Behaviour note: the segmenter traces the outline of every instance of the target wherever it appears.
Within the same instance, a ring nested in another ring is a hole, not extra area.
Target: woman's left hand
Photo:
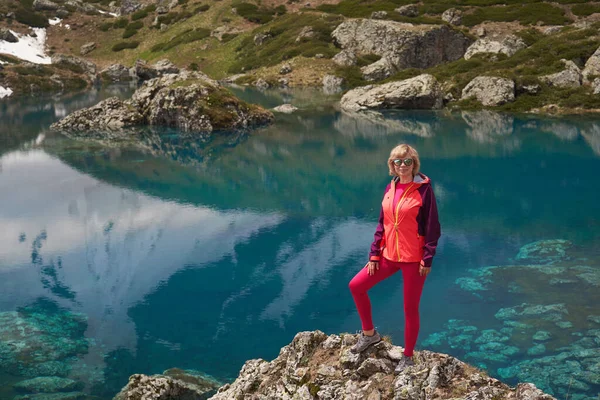
[[[425,267],[423,262],[421,261],[419,268],[419,272],[420,276],[426,276],[430,273],[431,269],[430,267]]]

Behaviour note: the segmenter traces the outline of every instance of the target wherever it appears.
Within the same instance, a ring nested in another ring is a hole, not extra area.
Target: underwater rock
[[[526,303],[521,304],[521,305],[513,307],[500,309],[495,315],[496,318],[500,320],[511,320],[518,319],[522,317],[538,317],[544,320],[555,322],[562,320],[564,314],[568,314],[565,304],[535,305],[530,305]]]
[[[490,290],[486,287],[486,283],[491,283],[488,279],[487,282],[483,282],[476,278],[466,277],[462,277],[455,280],[455,284],[457,284],[462,289],[469,292],[474,292]]]
[[[21,308],[17,311],[0,313],[0,369],[18,375],[30,377],[43,376],[66,376],[71,364],[77,355],[87,353],[89,344],[84,334],[87,327],[87,321],[85,315],[72,313],[62,309],[47,301],[41,300],[29,306]]]
[[[535,345],[529,349],[528,348],[527,354],[531,356],[535,356],[543,354],[546,352],[546,348],[545,345],[541,344],[537,344]]]
[[[551,336],[550,332],[546,331],[537,331],[533,336],[533,340],[538,341],[546,341],[550,339],[551,337]]]
[[[528,244],[522,247],[515,258],[520,261],[525,261],[535,263],[549,263],[555,261],[563,260],[567,258],[567,251],[572,247],[572,243],[569,240],[556,239],[552,240],[543,240]]]
[[[496,330],[492,329],[482,330],[481,335],[473,342],[477,344],[493,342],[504,342],[509,341],[510,337]]]
[[[591,315],[587,317],[587,319],[588,321],[593,322],[597,324],[600,324],[600,316],[592,315]]]
[[[52,376],[50,377],[39,377],[19,382],[12,387],[19,392],[38,393],[70,392],[83,389],[84,384],[70,379]]]
[[[52,393],[30,394],[17,396],[12,399],[14,400],[84,400],[88,397],[84,393],[78,392],[71,392],[67,393]]]

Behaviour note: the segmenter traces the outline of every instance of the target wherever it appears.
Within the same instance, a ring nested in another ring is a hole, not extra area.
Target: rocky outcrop
[[[336,399],[357,400],[386,398],[402,400],[417,399],[468,399],[489,400],[494,399],[517,400],[555,400],[552,396],[545,394],[531,384],[520,384],[512,388],[459,360],[448,355],[426,351],[417,352],[415,356],[416,365],[405,369],[402,373],[394,376],[393,369],[402,355],[402,348],[383,341],[356,355],[348,351],[359,336],[350,334],[328,336],[320,331],[298,333],[290,344],[282,348],[277,358],[270,362],[260,359],[246,361],[237,379],[233,383],[224,385],[210,400],[253,399]]]
[[[332,58],[333,62],[340,66],[344,67],[356,65],[357,61],[357,59],[356,55],[353,51],[349,50],[343,50],[337,54]]]
[[[142,81],[151,79],[167,74],[175,74],[179,73],[179,69],[172,63],[168,60],[164,59],[159,61],[152,66],[142,60],[137,60],[132,68],[132,74]]]
[[[432,76],[427,74],[423,74],[416,77],[400,81],[392,82],[378,86],[372,85],[357,88],[346,93],[342,98],[340,103],[343,110],[350,111],[358,111],[372,109],[440,109],[443,104],[443,94],[438,81]]]
[[[527,47],[526,43],[521,39],[513,35],[509,35],[501,39],[495,39],[487,38],[479,39],[468,48],[464,56],[465,59],[467,60],[477,54],[503,54],[509,57],[513,55],[518,51]]]
[[[166,126],[175,127],[184,131],[209,133],[214,131],[243,129],[254,127],[272,122],[273,115],[262,108],[244,103],[223,88],[215,81],[200,73],[185,71],[177,75],[170,74],[147,81],[136,91],[130,100],[124,101],[114,98],[108,99],[91,108],[76,111],[50,127],[55,130],[71,132],[80,132],[85,136],[89,130],[100,131],[120,131],[126,128],[142,125]]]
[[[121,4],[120,13],[123,15],[131,14],[141,8],[143,6],[136,0],[122,0]]]
[[[366,81],[375,81],[382,80],[392,75],[396,72],[396,69],[391,61],[386,57],[382,57],[381,59],[371,64],[361,68],[361,72],[363,77]]]
[[[135,374],[130,377],[127,385],[115,396],[114,400],[166,400],[170,399],[185,400],[196,400],[207,399],[221,384],[212,377],[193,371],[187,371],[176,369],[171,369],[166,371],[161,375],[154,375],[150,376],[139,374]]]
[[[449,61],[453,61],[461,58],[472,41],[462,33],[454,30],[445,25],[416,25],[391,21],[357,19],[343,22],[332,32],[332,36],[337,44],[344,50],[358,55],[375,54],[387,59],[396,69],[413,68],[425,69]]]
[[[298,110],[298,108],[290,104],[283,104],[272,109],[275,111],[281,113],[290,114]]]
[[[61,54],[55,54],[51,56],[51,60],[52,64],[70,69],[75,72],[80,73],[95,74],[97,69],[96,65],[93,63],[84,59],[72,56]]]
[[[600,77],[600,46],[586,62],[586,63],[582,72],[582,75],[584,82],[588,83],[592,81],[591,77]]]
[[[132,80],[136,78],[130,73],[130,69],[120,64],[113,64],[101,71],[100,72],[100,76],[102,80],[109,82],[122,82]]]
[[[565,69],[557,73],[543,76],[540,77],[540,80],[551,86],[562,88],[573,88],[581,86],[582,82],[582,75],[581,71],[573,61],[569,60],[562,59],[563,64],[565,65]]]
[[[513,81],[509,79],[498,77],[481,76],[475,78],[466,85],[462,92],[461,100],[472,98],[474,98],[480,102],[483,106],[498,106],[515,100],[515,85]]]
[[[103,129],[115,131],[134,126],[142,125],[144,121],[142,114],[135,108],[116,97],[111,97],[90,108],[76,111],[60,121],[52,125],[51,128],[57,130],[72,130],[76,131],[99,130]]]

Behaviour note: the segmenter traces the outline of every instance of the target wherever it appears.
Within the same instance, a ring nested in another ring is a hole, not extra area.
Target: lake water
[[[71,111],[94,103],[110,95],[128,96],[130,89],[112,88],[62,99],[8,100],[0,105],[0,400],[14,398],[13,384],[35,376],[67,376],[79,382],[85,393],[110,400],[133,373],[154,374],[173,367],[201,371],[224,382],[234,380],[245,360],[256,358],[273,359],[298,331],[319,329],[327,333],[355,332],[361,326],[346,284],[365,263],[377,220],[382,194],[388,181],[386,160],[391,148],[404,141],[420,151],[423,172],[433,180],[443,233],[421,303],[421,331],[417,348],[447,352],[484,369],[511,384],[527,379],[561,399],[596,399],[600,386],[600,117],[541,118],[478,112],[400,112],[385,114],[347,115],[335,107],[335,98],[315,91],[263,92],[233,89],[239,97],[271,107],[290,101],[301,109],[296,114],[278,115],[276,124],[248,134],[226,134],[211,139],[165,130],[142,130],[137,144],[120,147],[72,140],[48,130],[50,123]],[[376,327],[401,346],[403,338],[402,276],[395,276],[371,290]]]

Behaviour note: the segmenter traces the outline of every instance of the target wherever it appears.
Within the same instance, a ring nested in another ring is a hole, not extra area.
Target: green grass
[[[506,22],[517,21],[524,25],[534,25],[540,23],[544,25],[564,25],[570,21],[564,14],[564,10],[547,3],[534,3],[530,4],[517,4],[505,6],[497,6],[477,8],[474,12],[463,15],[462,23],[467,26],[473,26],[485,21]]]
[[[242,2],[240,3],[234,3],[233,6],[237,10],[237,14],[241,16],[249,21],[261,24],[265,24],[271,21],[275,16],[280,15],[284,15],[286,12],[286,8],[282,5],[275,8],[271,8],[259,6],[249,3]]]
[[[575,4],[571,9],[571,10],[575,15],[584,17],[596,13],[600,13],[600,4]]]
[[[339,51],[332,43],[331,33],[341,21],[341,17],[324,15],[319,17],[311,13],[284,15],[266,26],[247,35],[239,43],[236,49],[236,61],[229,69],[229,73],[238,73],[257,68],[275,65],[283,61],[297,56],[312,57],[321,52],[326,57],[331,57]],[[306,38],[296,43],[299,32],[306,26],[311,26],[316,34],[311,38]],[[260,32],[271,36],[260,46],[255,45],[253,37]]]
[[[183,44],[191,43],[197,41],[201,40],[210,36],[210,30],[203,28],[198,28],[194,29],[189,29],[183,32],[176,36],[171,40],[167,42],[162,42],[155,45],[151,48],[152,52],[166,51]]]

